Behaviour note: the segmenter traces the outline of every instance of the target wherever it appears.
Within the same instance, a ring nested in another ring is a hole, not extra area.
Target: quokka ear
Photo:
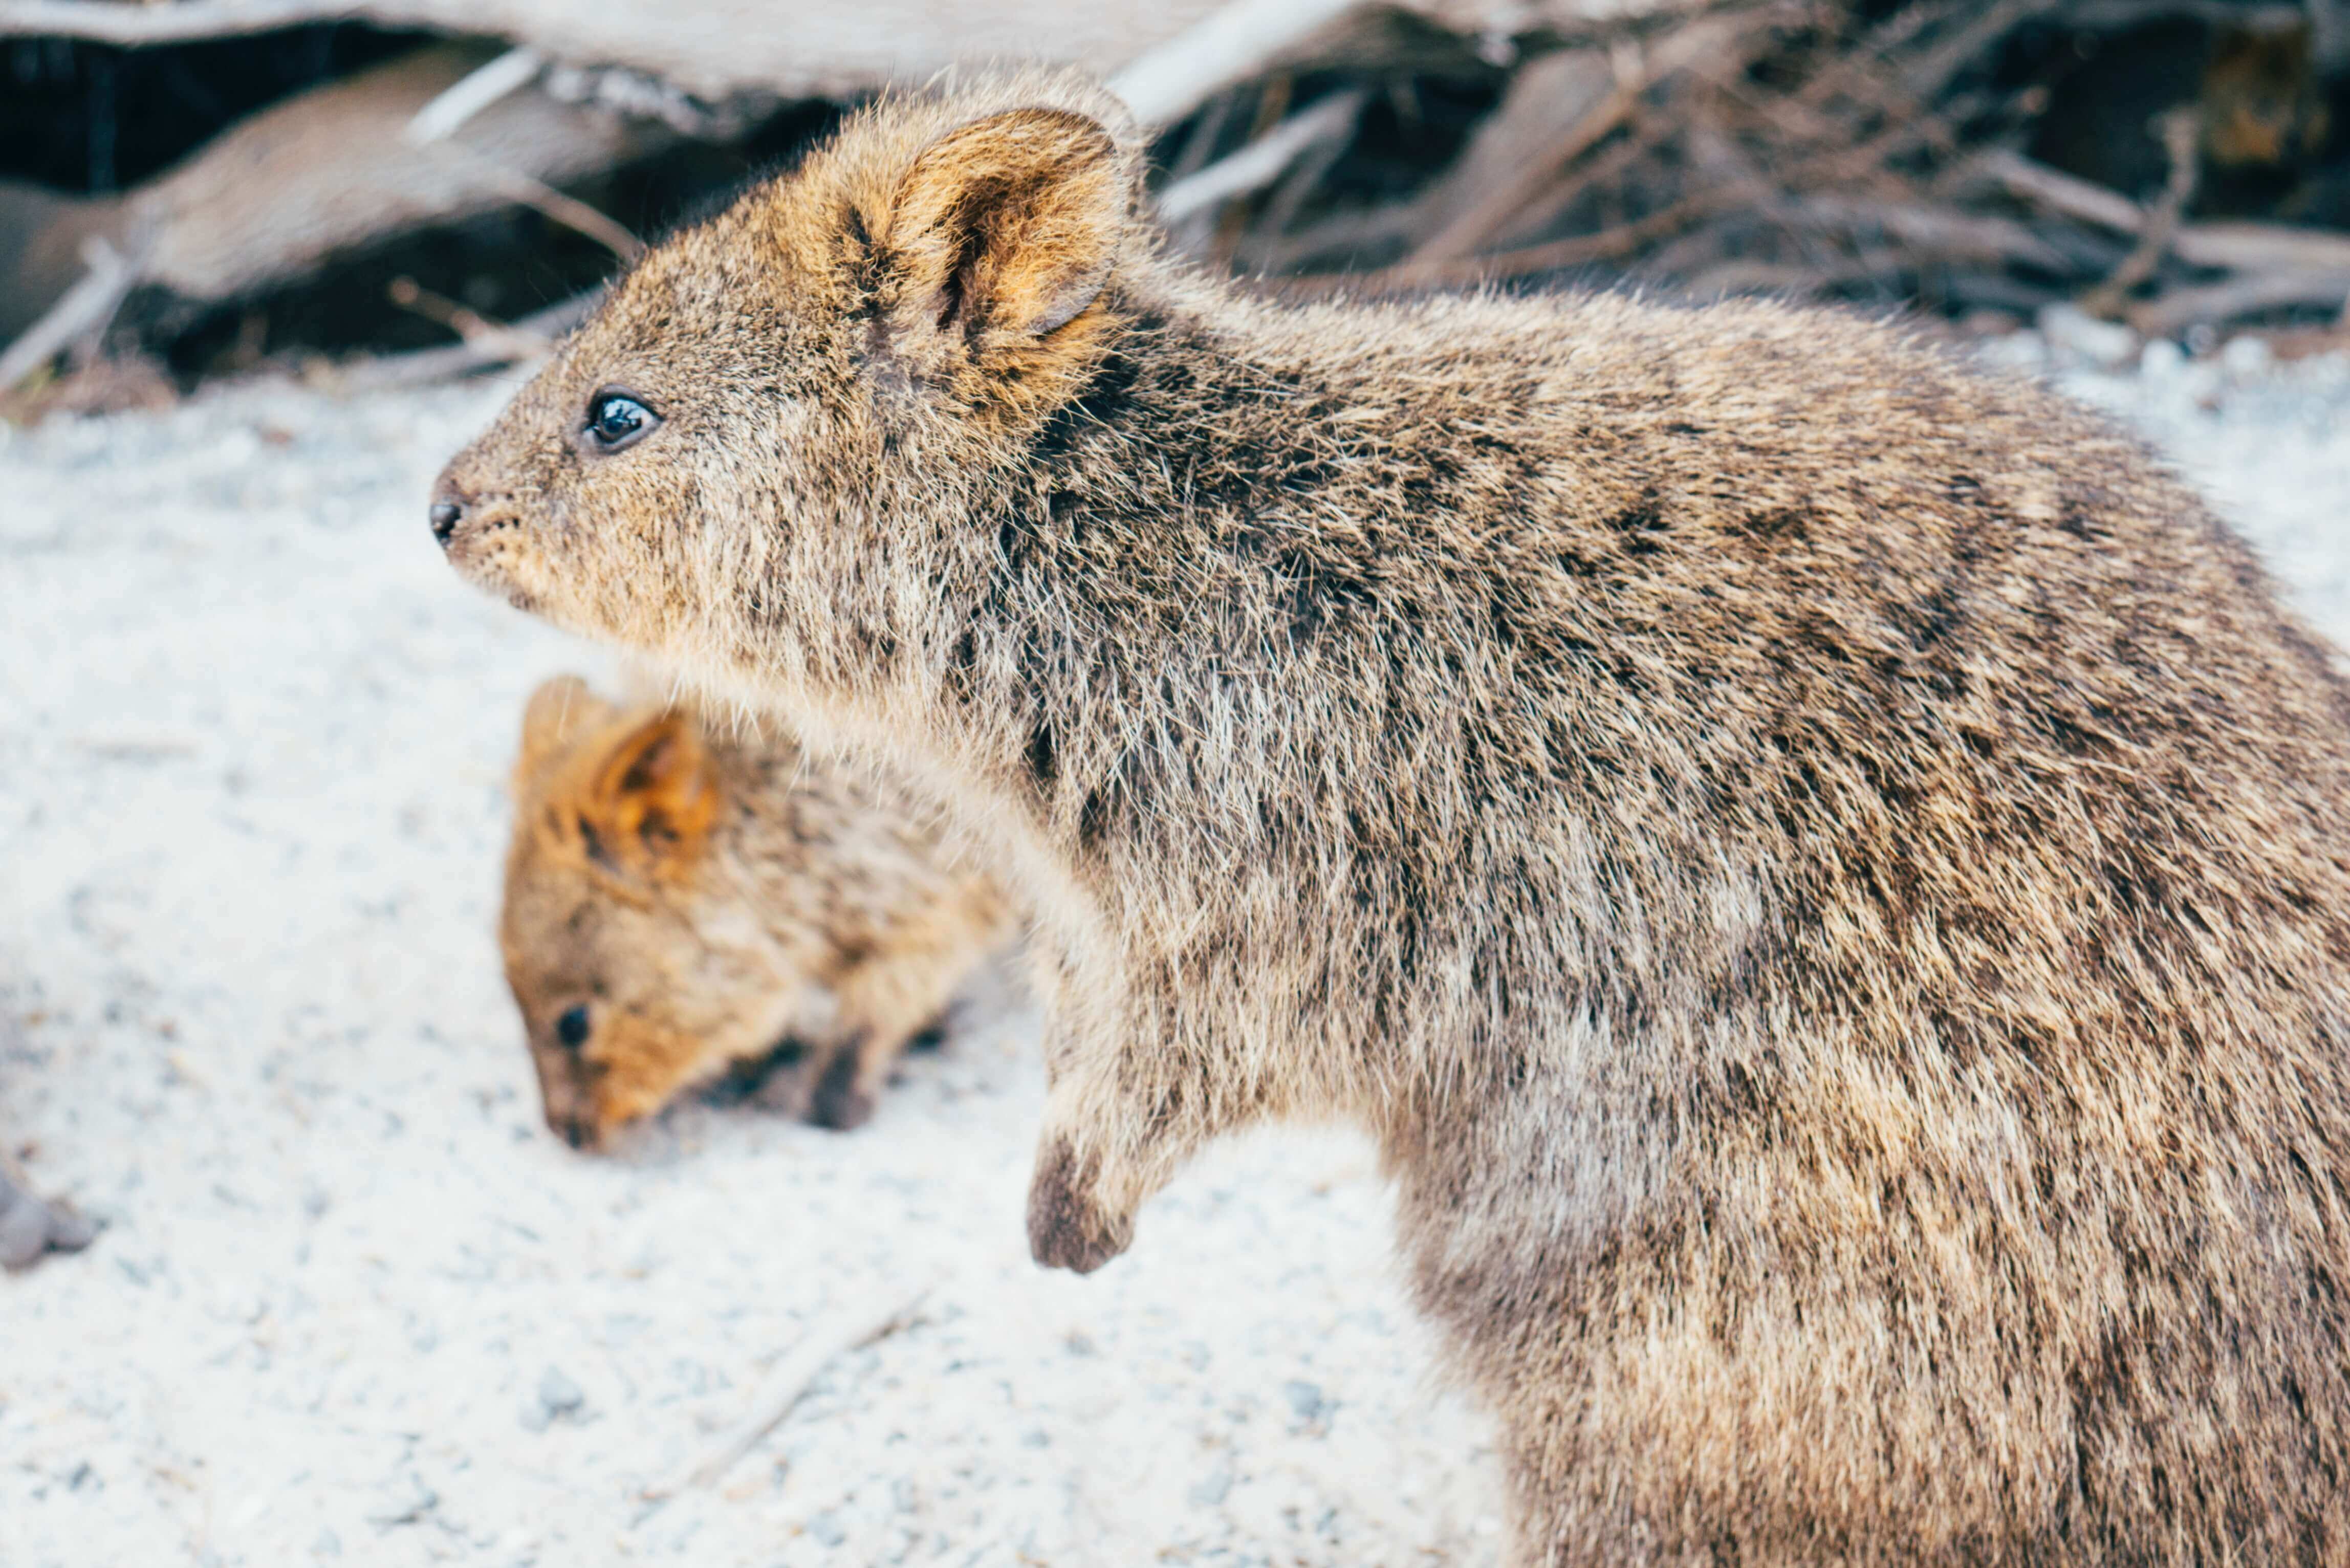
[[[538,774],[549,759],[560,753],[569,742],[616,716],[612,706],[595,695],[582,678],[569,674],[548,679],[534,691],[525,707],[522,725],[521,744],[513,775],[517,794]]]
[[[656,875],[673,874],[692,865],[702,850],[721,805],[721,793],[696,722],[686,713],[671,711],[657,714],[617,735],[594,773],[578,816],[590,856],[616,868]]]
[[[951,333],[969,340],[1011,346],[1049,336],[1079,317],[1099,296],[1111,273],[1127,213],[1128,181],[1115,140],[1102,124],[1074,111],[1032,108],[996,113],[951,131],[924,150],[901,179],[879,233],[877,254],[899,285],[891,325],[905,333]]]

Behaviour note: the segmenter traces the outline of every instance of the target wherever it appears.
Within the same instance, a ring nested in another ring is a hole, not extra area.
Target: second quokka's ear
[[[523,719],[520,748],[515,768],[514,782],[518,792],[533,779],[550,758],[559,753],[567,743],[614,717],[612,706],[595,695],[583,679],[571,673],[544,680],[528,700]]]
[[[659,713],[619,735],[595,770],[578,817],[589,856],[615,869],[656,875],[673,874],[691,865],[700,855],[721,805],[721,788],[711,768],[698,727],[689,715],[673,711]]]
[[[878,234],[877,254],[898,286],[889,324],[899,335],[952,335],[983,352],[989,347],[1015,348],[1055,333],[1083,313],[1098,296],[1111,275],[1127,214],[1128,181],[1115,140],[1102,124],[1074,111],[1032,108],[996,113],[950,132],[922,151],[901,180]]]

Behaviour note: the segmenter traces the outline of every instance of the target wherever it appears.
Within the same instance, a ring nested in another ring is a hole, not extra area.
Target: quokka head
[[[619,1127],[658,1109],[688,1087],[784,1051],[787,1030],[809,1011],[814,985],[725,867],[717,829],[730,790],[690,711],[661,709],[621,710],[598,698],[576,677],[545,683],[528,703],[514,784],[516,815],[506,867],[500,934],[506,977],[523,1020],[549,1127],[577,1148],[600,1147]]]
[[[440,479],[430,520],[449,561],[475,584],[569,628],[660,653],[673,665],[761,670],[772,693],[795,670],[813,681],[869,680],[871,649],[920,639],[906,618],[909,587],[951,576],[950,556],[993,546],[969,514],[975,480],[1016,457],[1041,422],[1076,393],[1121,330],[1121,282],[1150,265],[1153,239],[1139,213],[1140,137],[1117,101],[1078,77],[1029,73],[935,97],[889,99],[863,112],[794,171],[753,187],[730,207],[653,249]]]

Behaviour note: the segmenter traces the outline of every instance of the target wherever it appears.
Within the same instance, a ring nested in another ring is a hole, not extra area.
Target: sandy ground
[[[1439,1386],[1388,1257],[1388,1200],[1355,1141],[1292,1130],[1215,1152],[1147,1210],[1134,1252],[1087,1281],[1033,1270],[1019,1220],[1040,1089],[1030,1018],[998,1002],[908,1075],[868,1130],[842,1137],[736,1108],[682,1105],[614,1159],[579,1158],[546,1136],[490,937],[514,724],[530,685],[561,668],[608,674],[603,658],[470,592],[442,566],[420,515],[430,475],[503,396],[495,385],[341,402],[279,387],[223,394],[170,412],[0,432],[0,1116],[41,1189],[68,1195],[108,1226],[95,1249],[0,1282],[0,1564],[746,1563],[1492,1565],[1500,1503],[1482,1421]],[[2247,350],[2222,366],[2154,355],[2141,374],[2065,369],[2068,387],[2138,421],[2219,497],[2333,637],[2350,640],[2350,362],[2263,366]],[[691,1478],[806,1376],[823,1365],[775,1428],[707,1485]],[[825,1358],[910,1303],[901,1327]]]

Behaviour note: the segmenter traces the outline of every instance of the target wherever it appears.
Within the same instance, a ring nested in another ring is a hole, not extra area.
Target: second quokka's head
[[[500,937],[506,974],[525,1025],[550,1127],[577,1147],[598,1147],[615,1128],[660,1108],[685,1087],[769,1053],[809,1009],[814,983],[729,876],[717,836],[731,790],[688,711],[614,708],[568,676],[545,684],[530,701],[515,780],[515,826],[507,862]]]
[[[1149,231],[1137,217],[1139,140],[1117,102],[1077,78],[1030,74],[936,98],[888,99],[857,117],[795,171],[753,188],[724,212],[656,247],[440,479],[432,525],[452,565],[477,585],[571,628],[691,660],[797,668],[813,676],[860,670],[889,630],[888,577],[971,523],[963,489],[1007,459],[1097,369],[1122,327],[1119,280],[1149,262]]]

